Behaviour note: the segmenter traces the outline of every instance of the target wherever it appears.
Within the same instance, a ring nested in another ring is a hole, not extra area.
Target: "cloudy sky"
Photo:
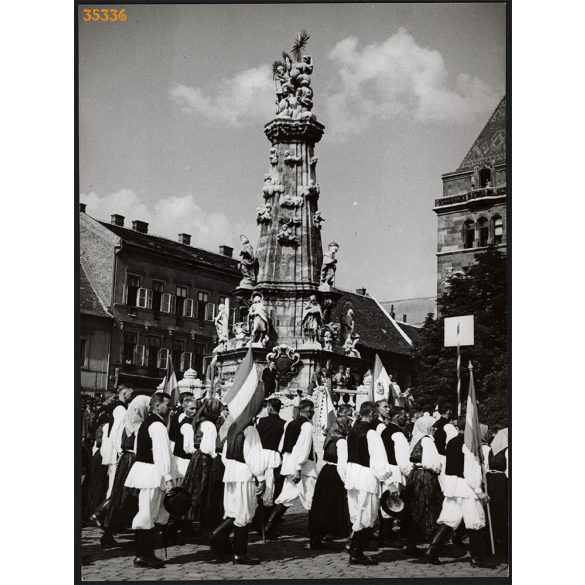
[[[324,246],[333,238],[340,244],[337,283],[344,288],[365,287],[381,301],[434,295],[436,283],[436,217],[431,208],[441,193],[441,174],[456,169],[505,91],[505,8],[503,4],[430,4],[248,5],[126,6],[127,20],[122,23],[79,23],[80,197],[90,215],[105,220],[113,213],[150,222],[150,232],[175,239],[179,232],[191,233],[193,245],[215,250],[221,243],[237,247],[238,234],[247,233],[253,243],[256,239],[255,209],[262,201],[261,190],[270,147],[262,126],[274,116],[274,88],[269,64],[290,46],[298,29],[306,29],[311,36],[307,51],[313,58],[314,113],[327,130],[317,149]]]

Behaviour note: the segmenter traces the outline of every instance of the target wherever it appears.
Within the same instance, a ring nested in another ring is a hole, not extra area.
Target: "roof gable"
[[[494,160],[496,164],[506,162],[506,96],[504,96],[497,107],[457,170],[460,171],[473,168],[474,166],[483,164],[490,165]]]
[[[84,267],[81,263],[80,265],[80,311],[82,314],[109,318],[113,318],[113,317],[106,308],[91,283]]]

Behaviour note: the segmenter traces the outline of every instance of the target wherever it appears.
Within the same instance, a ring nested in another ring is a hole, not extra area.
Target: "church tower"
[[[449,278],[475,262],[475,254],[492,244],[505,253],[507,225],[506,210],[507,192],[506,169],[506,97],[504,96],[457,170],[443,175],[443,196],[435,201],[434,210],[438,218],[437,275],[437,296],[444,292]]]

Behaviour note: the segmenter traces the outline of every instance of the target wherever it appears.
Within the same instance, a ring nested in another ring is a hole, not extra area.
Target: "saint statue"
[[[321,272],[321,283],[326,284],[330,286],[334,286],[337,260],[335,256],[339,249],[339,245],[334,241],[329,244],[327,253],[323,257],[323,262]]]
[[[242,274],[242,279],[240,282],[239,286],[247,288],[254,286],[256,282],[258,270],[258,262],[254,252],[254,250],[246,235],[241,235],[240,239],[242,247],[239,255],[240,259],[238,266]]]
[[[304,336],[314,343],[317,339],[319,329],[322,323],[322,311],[320,306],[316,299],[315,295],[311,295],[304,308],[304,315],[302,323]]]
[[[354,331],[354,313],[351,304],[347,302],[345,309],[345,313],[341,315],[340,320],[341,331],[340,334],[340,339],[344,341],[344,342],[351,338]]]
[[[214,320],[215,325],[219,341],[219,345],[223,345],[227,343],[229,335],[228,333],[229,317],[228,312],[224,304],[219,304],[217,314]]]
[[[266,341],[265,337],[269,329],[269,324],[267,312],[263,302],[263,296],[259,293],[254,293],[252,297],[252,303],[249,310],[247,320],[251,343],[261,343],[264,345]]]

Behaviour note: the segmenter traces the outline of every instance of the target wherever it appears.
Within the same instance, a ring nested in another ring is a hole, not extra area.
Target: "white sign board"
[[[474,345],[474,315],[468,315],[466,316],[462,316],[446,318],[444,320],[444,347],[465,346]]]

